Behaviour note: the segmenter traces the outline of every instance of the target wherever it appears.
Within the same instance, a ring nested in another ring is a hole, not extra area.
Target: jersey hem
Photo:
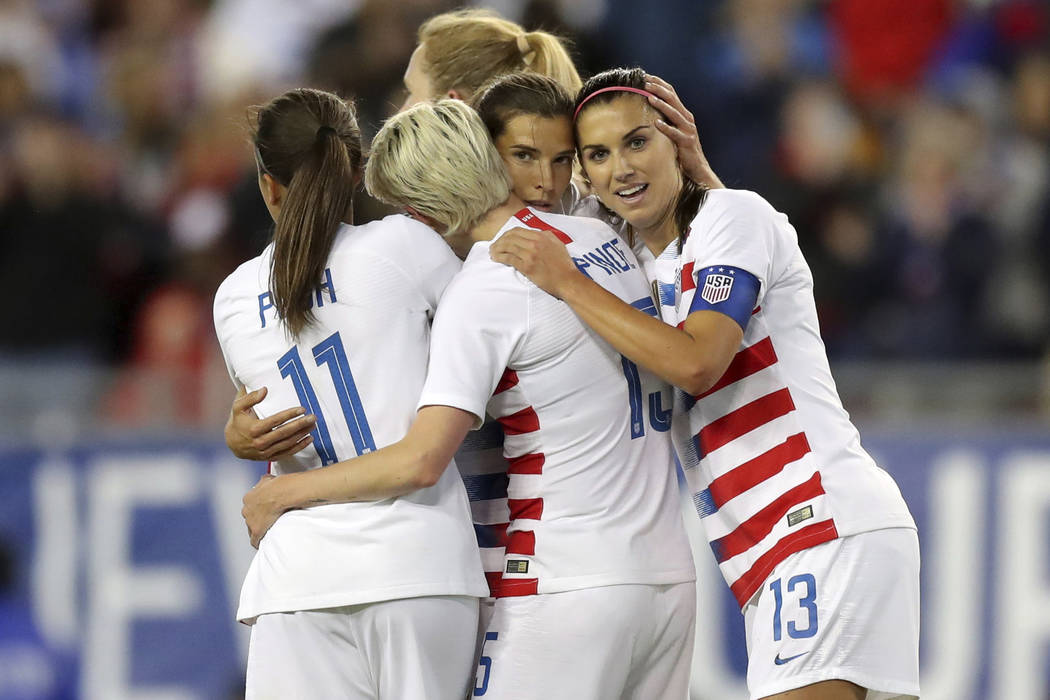
[[[756,700],[823,681],[838,680],[850,682],[860,686],[868,691],[917,698],[919,697],[919,682],[910,680],[888,680],[883,676],[868,675],[854,670],[836,667],[823,669],[818,672],[808,672],[766,684],[755,689],[748,688],[751,700]]]
[[[903,528],[917,531],[917,527],[912,517],[902,517],[890,522],[883,520],[867,522],[862,522],[858,524],[846,523],[847,526],[852,525],[852,527],[844,527],[839,529],[839,538],[847,537],[882,530]],[[836,518],[836,526],[841,522]]]
[[[482,598],[487,597],[489,593],[487,584],[472,584],[468,583],[452,584],[443,582],[428,584],[413,584],[356,593],[352,592],[337,594],[327,593],[319,595],[273,600],[265,604],[240,607],[236,614],[237,621],[250,625],[260,616],[264,614],[313,610],[372,603],[398,599],[431,596],[460,596]]]
[[[634,572],[613,576],[607,574],[571,577],[552,579],[539,576],[538,594],[564,592],[568,591],[617,585],[670,585],[682,583],[696,582],[695,566],[688,569],[680,569],[662,572],[643,574]]]

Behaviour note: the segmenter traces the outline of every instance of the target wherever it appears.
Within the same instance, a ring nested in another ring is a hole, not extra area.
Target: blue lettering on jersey
[[[271,293],[268,291],[258,295],[259,303],[259,315],[262,329],[266,327],[266,321],[265,310],[274,308]]]
[[[588,263],[585,259],[578,257],[571,257],[574,263],[579,271],[590,279],[593,279],[586,269],[590,267],[590,263]]]
[[[592,276],[583,268],[593,266],[602,270],[608,275],[620,274],[636,267],[630,262],[626,255],[618,246],[618,239],[614,239],[598,247],[585,253],[580,257],[573,257],[574,262],[579,270],[589,277]]]
[[[615,238],[602,246],[602,250],[609,254],[610,258],[615,260],[618,259],[621,271],[626,271],[633,268],[633,264],[629,262],[625,254],[616,244],[619,240]]]
[[[326,268],[323,272],[323,281],[316,287],[314,295],[311,299],[310,308],[319,307],[323,307],[324,303],[323,291],[327,290],[330,302],[337,302],[337,297],[330,268]],[[258,296],[259,304],[259,315],[262,329],[266,327],[266,311],[275,308],[273,302],[271,292],[267,291]],[[276,311],[273,316],[276,320]]]
[[[756,276],[745,270],[736,267],[715,265],[702,268],[697,275],[696,288],[690,307],[689,313],[701,310],[710,310],[722,313],[730,317],[745,331],[756,303],[761,283]]]
[[[330,269],[326,267],[323,273],[324,281],[319,285],[315,291],[316,306],[319,308],[324,305],[322,291],[327,290],[331,302],[336,302],[337,300]]]

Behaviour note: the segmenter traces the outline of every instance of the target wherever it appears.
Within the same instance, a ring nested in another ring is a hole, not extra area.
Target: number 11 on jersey
[[[361,455],[376,449],[372,435],[339,333],[336,332],[311,349],[317,366],[327,365],[338,397],[343,414],[357,454]],[[288,378],[292,381],[301,405],[309,412],[316,416],[317,421],[313,432],[314,444],[323,466],[339,461],[333,445],[330,432],[315,391],[306,372],[297,345],[292,347],[276,361],[282,377]]]

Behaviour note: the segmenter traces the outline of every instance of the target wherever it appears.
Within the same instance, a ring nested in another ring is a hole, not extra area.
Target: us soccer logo
[[[709,273],[706,278],[704,285],[701,291],[701,298],[710,304],[716,304],[724,301],[729,298],[734,279],[731,275]]]

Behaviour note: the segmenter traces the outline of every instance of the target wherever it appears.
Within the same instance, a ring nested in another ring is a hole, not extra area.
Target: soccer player
[[[664,323],[630,307],[579,272],[556,237],[525,228],[506,234],[491,247],[493,258],[512,265],[577,312],[579,318],[626,356],[677,387],[673,428],[677,451],[705,530],[726,581],[744,612],[749,655],[748,684],[752,697],[791,700],[866,700],[918,697],[919,553],[914,523],[895,483],[866,453],[838,397],[819,334],[810,273],[790,224],[756,193],[733,190],[703,190],[682,175],[673,144],[658,131],[644,72],[617,68],[588,80],[576,101],[576,137],[583,168],[602,203],[629,223],[660,300]]]
[[[503,425],[509,466],[507,547],[494,616],[488,627],[476,697],[526,699],[684,698],[687,692],[695,613],[695,573],[679,510],[670,450],[667,388],[591,334],[563,304],[488,257],[489,241],[520,224],[550,231],[566,244],[580,267],[617,297],[655,314],[649,286],[628,247],[599,221],[531,210],[511,191],[505,168],[478,115],[460,101],[419,104],[389,120],[375,137],[365,179],[371,193],[432,224],[467,261],[447,289],[434,321],[430,362],[417,416],[405,438],[387,448],[321,470],[278,476],[245,495],[246,519],[255,537],[290,509],[314,504],[369,500],[400,484],[439,479],[463,437],[489,413]]]
[[[405,73],[406,107],[421,101],[448,97],[475,101],[483,86],[506,74],[520,72],[545,76],[554,80],[572,97],[583,84],[562,40],[546,32],[527,32],[519,25],[484,9],[466,9],[436,15],[420,25],[417,44]],[[303,449],[310,443],[315,419],[298,405],[262,418],[256,416],[253,406],[266,397],[266,387],[251,393],[241,392],[235,400],[224,433],[227,445],[239,458],[261,461],[280,459]],[[658,120],[656,127],[675,142],[684,171],[697,182],[709,187],[722,187],[703,154],[694,121],[669,84],[654,76],[648,76],[648,87],[656,96],[654,101],[668,120]],[[594,216],[603,214],[582,197],[579,189],[565,183],[563,192],[543,195],[562,202],[560,212]],[[529,173],[511,167],[515,190],[523,201],[534,201],[533,182]],[[500,107],[493,102],[490,111]]]
[[[260,256],[241,265],[217,290],[214,309],[216,332],[234,384],[247,389],[268,385],[270,393],[255,408],[264,416],[290,403],[308,407],[317,420],[310,447],[270,465],[277,476],[299,473],[375,451],[402,438],[412,419],[425,375],[431,319],[440,296],[461,264],[434,231],[401,215],[360,226],[351,226],[351,193],[362,177],[360,135],[352,107],[328,92],[292,90],[259,109],[254,139],[261,194],[276,223],[274,241]],[[487,593],[463,485],[452,469],[430,480],[406,481],[363,503],[347,503],[287,513],[261,543],[243,584],[237,618],[252,626],[246,685],[246,698],[336,697],[366,699],[438,698],[462,700],[472,677],[479,597]]]

